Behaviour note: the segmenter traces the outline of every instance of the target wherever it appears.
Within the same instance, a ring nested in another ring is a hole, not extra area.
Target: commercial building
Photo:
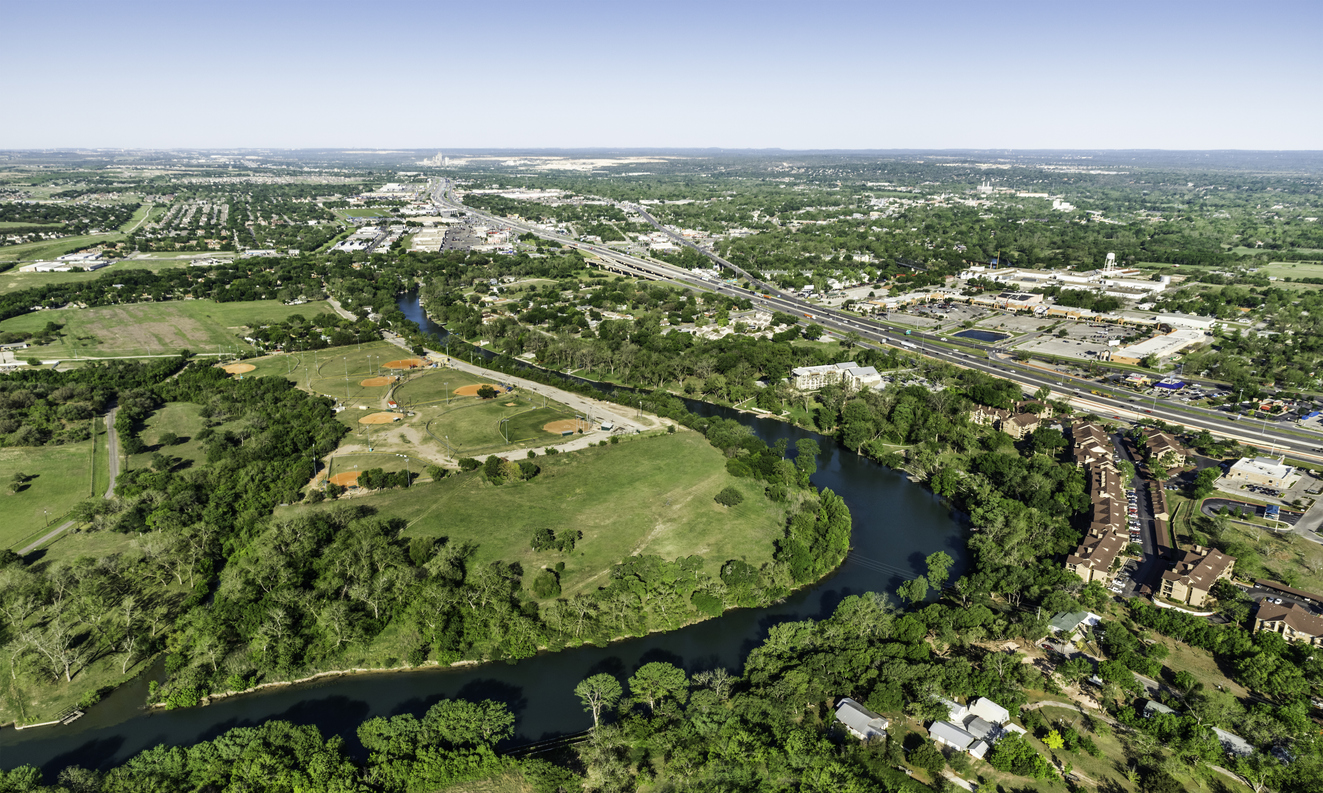
[[[1222,579],[1230,579],[1236,559],[1213,549],[1195,545],[1192,550],[1187,552],[1173,563],[1173,568],[1162,575],[1161,594],[1167,599],[1199,607],[1206,602],[1216,581]]]
[[[808,367],[798,367],[792,370],[793,385],[802,390],[816,390],[828,385],[847,384],[855,388],[870,387],[881,384],[881,374],[873,367],[861,367],[853,361]]]
[[[1323,618],[1295,603],[1275,604],[1264,598],[1259,604],[1255,617],[1254,631],[1271,631],[1279,634],[1288,642],[1302,642],[1316,646],[1323,646]]]
[[[1114,362],[1133,365],[1137,365],[1150,355],[1160,359],[1169,357],[1191,346],[1201,343],[1205,340],[1205,333],[1199,330],[1187,329],[1177,329],[1165,335],[1155,337],[1136,344],[1120,348],[1113,353],[1111,358]]]
[[[1251,484],[1280,488],[1288,488],[1301,478],[1294,467],[1284,464],[1284,458],[1258,457],[1254,458],[1242,458],[1232,465],[1226,476],[1228,482]]]

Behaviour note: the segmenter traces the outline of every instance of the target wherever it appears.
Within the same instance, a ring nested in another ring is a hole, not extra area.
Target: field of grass
[[[1323,263],[1295,262],[1273,262],[1259,269],[1260,273],[1281,279],[1286,277],[1297,278],[1310,277],[1323,278]]]
[[[246,350],[252,349],[241,337],[252,327],[284,319],[296,313],[308,317],[331,310],[329,304],[320,301],[291,307],[272,300],[219,303],[207,300],[131,304],[83,309],[62,309],[29,313],[0,322],[0,331],[40,331],[49,321],[63,325],[62,336],[50,345],[33,348],[31,354],[40,358],[106,357],[173,354],[182,348],[196,352],[216,352],[218,347]]]
[[[562,584],[566,596],[604,585],[606,570],[629,554],[655,554],[667,559],[694,554],[705,556],[709,573],[716,574],[723,562],[736,557],[756,566],[771,559],[773,541],[783,532],[784,508],[766,499],[757,483],[733,477],[725,471],[723,456],[699,434],[685,431],[677,434],[635,438],[620,444],[536,458],[543,471],[531,481],[498,486],[489,483],[478,473],[453,475],[438,483],[429,483],[355,499],[354,503],[374,506],[382,515],[407,519],[409,536],[441,537],[478,544],[475,565],[498,560],[521,563],[527,572],[565,562]],[[573,553],[534,552],[529,545],[534,529],[581,530],[584,536]],[[727,485],[742,490],[747,500],[733,509],[717,505],[712,498]],[[298,505],[277,510],[279,515],[332,507]]]
[[[452,403],[459,399],[473,399],[473,397],[461,398],[454,395],[455,390],[467,385],[480,385],[484,383],[499,383],[499,374],[493,373],[493,378],[485,378],[459,370],[446,368],[447,369],[430,370],[424,374],[412,375],[407,382],[400,385],[395,389],[395,397],[402,405],[417,406]]]
[[[1297,588],[1313,592],[1323,592],[1323,546],[1292,533],[1280,533],[1259,529],[1231,522],[1222,537],[1222,541],[1230,543],[1241,542],[1255,549],[1260,557],[1260,563],[1266,577],[1285,582]],[[1237,575],[1242,575],[1243,562],[1237,565]]]
[[[433,437],[443,437],[456,456],[471,456],[557,442],[562,434],[544,431],[543,425],[553,421],[573,418],[574,414],[567,408],[551,401],[543,408],[540,398],[536,401],[520,396],[503,396],[490,400],[479,400],[475,397],[459,398],[448,411],[441,406],[420,410],[419,417],[425,420],[424,426]],[[510,419],[503,428],[500,423],[506,419]]]
[[[80,443],[41,447],[11,447],[0,449],[0,512],[5,518],[0,524],[0,547],[18,549],[37,539],[45,532],[61,523],[64,515],[75,505],[93,494],[93,440]],[[31,479],[18,493],[10,493],[9,484],[16,473],[22,473]],[[104,471],[107,466],[104,439],[95,466]]]
[[[185,261],[168,261],[129,260],[116,263],[95,271],[81,272],[19,273],[16,267],[0,275],[0,295],[48,284],[60,284],[75,283],[94,280],[105,275],[131,269],[158,271],[169,268],[187,266]]]
[[[139,435],[149,448],[145,453],[128,456],[126,470],[136,470],[150,466],[150,461],[154,454],[159,452],[188,461],[183,467],[200,464],[205,458],[205,452],[200,442],[194,438],[203,425],[203,421],[199,415],[200,405],[184,402],[167,403],[152,414],[146,421]],[[171,432],[184,441],[176,445],[160,447],[160,436],[167,432]]]
[[[9,246],[0,248],[0,261],[45,260],[54,258],[79,248],[86,246],[120,241],[124,235],[118,232],[93,235],[72,236],[53,240],[46,240]]]

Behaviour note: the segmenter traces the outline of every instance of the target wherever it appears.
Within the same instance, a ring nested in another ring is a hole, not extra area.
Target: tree
[[[823,327],[816,323],[810,323],[803,332],[803,337],[811,341],[815,341],[821,338],[825,331]]]
[[[939,775],[946,765],[946,761],[941,752],[932,742],[925,740],[909,753],[908,760],[910,764],[927,772],[933,779],[937,779]]]
[[[500,393],[489,384],[484,384],[477,390],[477,395],[480,399],[485,400],[494,398]]]
[[[674,699],[682,705],[687,698],[688,688],[688,680],[684,671],[671,664],[663,662],[653,662],[644,665],[628,681],[631,695],[636,699],[648,703],[649,713],[655,713],[657,704],[668,697]]]
[[[744,497],[740,491],[734,487],[728,486],[719,492],[714,498],[716,502],[724,506],[731,507],[735,506],[743,502]]]
[[[1060,734],[1058,730],[1053,729],[1043,738],[1043,742],[1046,747],[1053,750],[1058,750],[1063,748],[1065,744],[1065,740]]]
[[[813,439],[806,438],[796,441],[797,455],[795,459],[795,466],[803,478],[811,477],[817,470],[816,456],[821,453],[820,447]]]
[[[586,711],[592,714],[594,721],[594,729],[599,726],[602,713],[614,707],[618,702],[622,694],[622,688],[617,680],[609,674],[602,673],[589,677],[582,681],[575,687],[574,692],[582,702]]]
[[[919,576],[911,580],[905,582],[900,585],[897,590],[897,594],[903,599],[915,604],[922,602],[927,598],[929,588],[927,579],[923,576]]]
[[[949,571],[955,561],[942,550],[928,556],[926,560],[928,572],[926,578],[931,587],[939,589],[943,588],[949,578]]]

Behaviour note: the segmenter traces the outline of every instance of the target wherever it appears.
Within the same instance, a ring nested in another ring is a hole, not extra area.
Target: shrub
[[[465,472],[469,472],[475,470],[483,464],[474,458],[465,457],[458,460],[458,464],[461,470]]]
[[[535,596],[541,599],[545,599],[560,596],[561,589],[557,575],[552,571],[544,568],[534,579],[532,586],[532,591]]]
[[[728,507],[737,505],[743,502],[744,498],[743,494],[738,490],[732,487],[726,487],[715,496],[714,500],[718,503]]]

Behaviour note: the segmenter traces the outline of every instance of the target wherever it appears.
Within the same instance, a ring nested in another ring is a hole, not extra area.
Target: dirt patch
[[[508,402],[503,404],[505,405],[503,406],[512,407],[517,406],[518,403],[514,402]]]
[[[505,390],[497,384],[487,383],[485,384],[476,384],[463,386],[454,390],[454,394],[460,396],[476,396],[478,392],[484,385],[489,386],[499,392]]]
[[[343,487],[356,486],[358,478],[361,472],[355,471],[335,474],[330,479],[330,483]]]
[[[390,385],[394,380],[396,378],[384,376],[379,376],[365,379],[360,382],[360,385],[366,387],[378,387]]]
[[[382,365],[389,369],[404,369],[421,368],[427,364],[422,358],[407,358],[387,362]]]
[[[544,425],[542,429],[546,432],[559,435],[564,433],[577,431],[581,427],[581,422],[576,419],[565,419],[550,422]]]
[[[380,412],[365,416],[359,419],[360,424],[376,425],[377,424],[388,424],[402,419],[402,414],[386,412]]]
[[[223,370],[231,374],[241,374],[253,371],[257,368],[254,365],[245,363],[235,363],[223,367]]]

